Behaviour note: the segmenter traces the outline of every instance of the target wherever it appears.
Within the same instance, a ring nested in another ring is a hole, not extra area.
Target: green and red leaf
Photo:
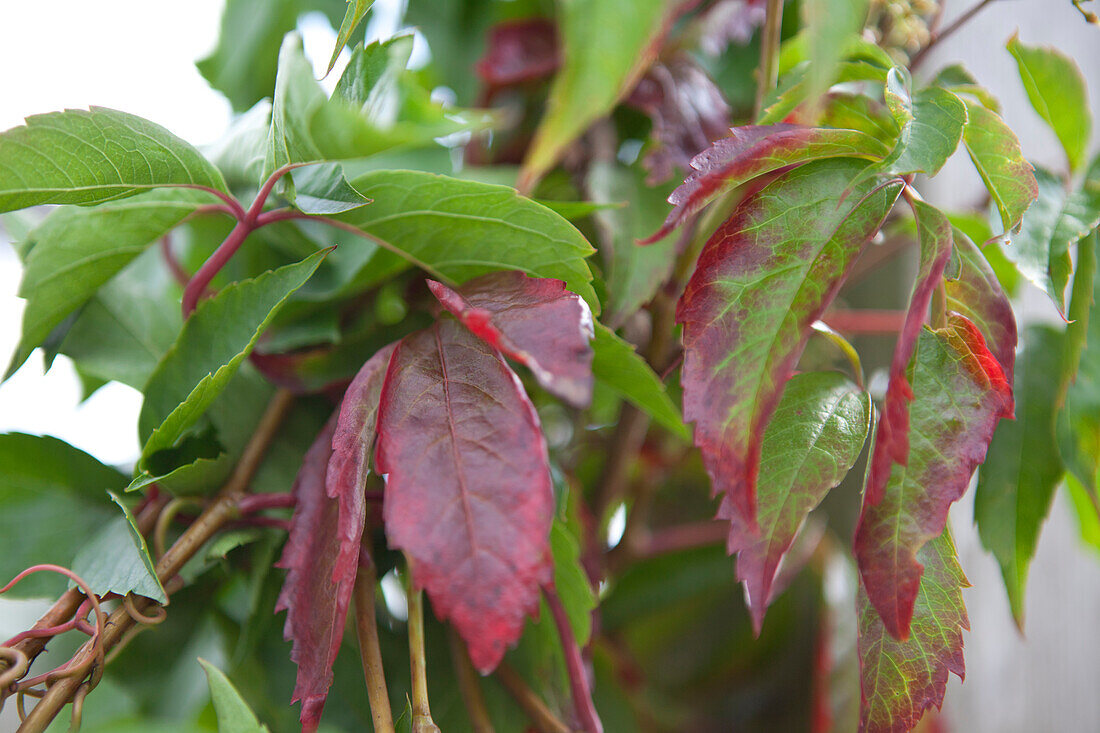
[[[747,601],[755,630],[759,635],[765,611],[772,600],[777,570],[805,519],[831,489],[841,482],[860,454],[870,426],[871,407],[869,397],[838,372],[810,372],[792,377],[764,435],[761,453],[758,496],[760,536],[748,542],[727,547],[730,552],[738,551],[737,576],[745,584]],[[729,513],[724,506],[718,516]]]
[[[591,400],[593,383],[592,368],[593,351],[590,342],[594,335],[593,317],[587,305],[579,296],[568,291],[561,280],[530,277],[519,271],[508,271],[488,274],[468,282],[456,291],[437,281],[428,280],[428,286],[441,304],[477,336],[497,350],[527,366],[544,388],[577,407],[586,407]]]
[[[941,535],[925,544],[916,555],[924,570],[917,591],[909,639],[900,641],[891,635],[861,586],[858,603],[859,622],[858,639],[862,698],[859,730],[863,733],[906,733],[914,728],[927,710],[942,704],[950,672],[962,679],[965,673],[962,632],[970,628],[960,589],[970,586],[957,560],[955,548],[949,532],[945,530]]]
[[[647,244],[658,241],[722,193],[761,175],[792,165],[819,159],[841,157],[860,157],[872,160],[882,158],[888,152],[883,144],[869,135],[858,131],[807,127],[785,124],[753,125],[732,128],[730,136],[720,139],[691,160],[691,167],[696,171],[668,197],[673,209],[660,229],[640,243]]]
[[[386,476],[384,516],[388,542],[408,555],[414,584],[427,590],[437,617],[450,620],[468,645],[472,663],[485,674],[494,669],[522,632],[525,618],[538,610],[540,585],[550,582],[553,570],[548,538],[555,511],[545,442],[533,407],[518,380],[498,352],[455,321],[447,320],[405,338],[394,351],[383,389],[379,414],[378,471]]]
[[[812,323],[818,319],[836,295],[851,265],[878,229],[901,192],[902,181],[863,181],[841,202],[842,195],[865,165],[854,158],[814,162],[792,171],[743,201],[706,244],[694,273],[677,307],[677,321],[682,324],[685,355],[682,373],[685,420],[695,423],[694,442],[700,449],[715,492],[728,496],[731,519],[731,546],[743,544],[743,535],[756,535],[755,489],[762,437],[785,384],[805,346]]]
[[[946,328],[921,333],[909,372],[914,399],[909,408],[909,445],[905,455],[887,463],[888,474],[878,496],[873,495],[870,472],[855,541],[855,552],[866,594],[889,634],[903,642],[909,635],[924,568],[918,557],[923,545],[943,533],[950,505],[963,495],[978,464],[982,462],[999,420],[1012,415],[1012,393],[997,360],[990,354],[978,329],[963,317],[954,315]],[[881,434],[876,437],[874,463],[886,448]]]

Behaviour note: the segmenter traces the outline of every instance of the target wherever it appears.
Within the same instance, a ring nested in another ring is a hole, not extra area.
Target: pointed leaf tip
[[[592,314],[585,302],[578,296],[566,290],[564,282],[552,279],[527,277],[523,272],[511,271],[489,274],[468,282],[456,291],[436,281],[428,280],[428,286],[441,304],[477,336],[493,347],[528,367],[543,387],[576,407],[586,407],[591,400],[593,381],[591,366],[594,353],[590,342],[594,335]]]

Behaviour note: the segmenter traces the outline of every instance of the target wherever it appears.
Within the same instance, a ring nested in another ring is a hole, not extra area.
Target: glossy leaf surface
[[[954,249],[959,261],[959,271],[945,281],[946,306],[948,310],[963,315],[976,325],[982,333],[988,349],[997,359],[1009,383],[1013,382],[1017,340],[1017,327],[1010,301],[1002,289],[996,275],[981,251],[970,238],[956,229],[953,236]]]
[[[21,340],[8,371],[8,377],[24,362],[34,348],[42,344],[54,329],[92,297],[98,290],[157,239],[165,234],[210,197],[199,192],[178,190],[168,192],[158,191],[92,208],[61,208],[51,213],[27,238],[29,248],[19,294],[28,301],[24,314]]]
[[[534,182],[554,166],[566,148],[596,120],[606,114],[634,85],[657,55],[660,40],[667,31],[678,3],[674,0],[572,0],[562,6],[559,24],[562,36],[563,62],[551,88],[546,113],[536,133],[526,157],[519,180]]]
[[[346,617],[358,566],[357,561],[347,566],[345,555],[346,538],[341,537],[341,502],[327,496],[325,486],[336,423],[335,414],[309,448],[295,481],[294,491],[297,501],[287,542],[277,566],[288,570],[275,610],[287,610],[284,638],[293,642],[291,658],[299,667],[292,702],[301,702],[300,719],[304,730],[315,730],[333,679],[333,665],[343,637]],[[360,498],[358,531],[361,535],[363,525],[362,502]]]
[[[474,666],[485,674],[495,668],[508,648],[522,634],[524,619],[538,608],[540,585],[550,581],[553,571],[548,538],[555,509],[545,445],[534,410],[517,378],[497,352],[456,322],[447,320],[405,338],[396,348],[387,374],[379,414],[378,471],[386,475],[384,514],[388,542],[409,556],[415,585],[427,591],[437,618],[449,620],[466,641]]]
[[[849,267],[884,220],[901,191],[901,181],[859,183],[843,203],[836,203],[863,166],[858,160],[845,159],[812,163],[794,170],[743,201],[707,243],[677,309],[677,321],[684,325],[684,417],[694,424],[694,443],[700,448],[715,493],[728,496],[731,516],[731,539],[756,535],[756,480],[763,431],[807,341],[810,328],[834,298]]]
[[[869,476],[855,541],[855,553],[866,593],[888,633],[900,640],[908,639],[924,568],[917,557],[923,545],[943,533],[950,505],[963,495],[978,464],[983,460],[998,421],[1013,414],[1011,392],[1001,370],[975,326],[959,316],[952,316],[946,329],[922,332],[910,370],[913,400],[909,408],[908,449],[904,455],[892,454],[887,479],[878,495],[873,495]],[[876,436],[875,461],[884,445],[881,433]]]
[[[1013,35],[1006,46],[1016,61],[1021,80],[1033,107],[1054,131],[1065,151],[1071,172],[1084,165],[1091,132],[1091,119],[1085,81],[1078,66],[1071,58],[1054,48],[1046,47],[1030,47],[1020,42],[1017,35]]]
[[[593,344],[594,352],[592,367],[595,378],[610,389],[647,414],[656,422],[674,434],[686,440],[690,437],[679,410],[668,394],[665,386],[646,362],[631,345],[601,323],[597,323]]]
[[[374,171],[355,178],[351,185],[375,203],[338,216],[459,282],[500,268],[520,270],[532,276],[563,280],[570,291],[579,294],[595,311],[596,297],[590,284],[591,274],[584,259],[594,251],[578,230],[550,209],[517,195],[514,189],[414,171]]]
[[[959,145],[967,119],[966,105],[952,92],[936,87],[926,88],[911,96],[901,75],[894,68],[888,76],[885,94],[886,102],[901,130],[895,148],[881,165],[885,172],[900,174],[921,172],[933,177],[940,170]]]
[[[884,145],[873,137],[857,131],[806,127],[784,124],[735,127],[729,136],[716,141],[712,146],[692,159],[691,166],[695,171],[668,197],[674,208],[660,229],[642,243],[650,243],[664,236],[722,193],[763,174],[791,165],[824,158],[845,157],[881,158],[888,152]]]
[[[75,110],[38,115],[27,118],[25,125],[0,133],[0,213],[42,204],[92,204],[124,197],[158,186],[188,184],[205,186],[225,191],[226,187],[220,172],[193,147],[164,128],[134,115],[102,107],[92,107],[89,111]]]
[[[576,407],[585,407],[591,400],[593,378],[591,368],[593,353],[590,341],[594,337],[592,313],[580,297],[567,291],[561,280],[530,278],[517,270],[487,274],[465,283],[457,292],[437,281],[429,280],[428,286],[441,304],[477,336],[502,353],[528,367],[543,387]]]
[[[117,516],[117,508],[112,505],[104,489],[119,489],[125,486],[126,478],[122,473],[101,463],[90,455],[56,438],[18,433],[0,433],[0,463],[5,469],[0,483],[0,534],[9,538],[21,537],[21,541],[5,543],[5,550],[0,555],[0,581],[6,583],[25,568],[35,564],[48,563],[67,566],[77,551],[92,538],[101,526]],[[59,576],[40,572],[29,577],[12,588],[4,597],[34,597],[56,592],[65,585]],[[26,526],[41,523],[33,533],[23,533]]]
[[[161,361],[145,388],[145,399],[139,419],[139,433],[146,439],[139,468],[148,469],[147,461],[159,451],[172,448],[225,387],[253,347],[269,321],[290,295],[304,284],[316,269],[325,255],[323,250],[301,261],[264,274],[254,279],[231,284],[210,299],[203,301],[186,322],[175,344]]]
[[[858,641],[862,697],[860,720],[860,733],[905,733],[913,729],[926,711],[942,704],[949,675],[954,672],[961,680],[965,674],[962,631],[970,628],[960,589],[970,586],[957,560],[955,547],[948,530],[925,545],[915,558],[924,568],[917,591],[909,639],[900,641],[891,635],[861,586],[858,604],[859,622]]]
[[[841,482],[860,454],[870,426],[871,407],[869,397],[840,374],[833,372],[813,372],[792,377],[766,430],[762,444],[758,494],[758,517],[761,533],[754,541],[740,546],[730,545],[730,551],[738,551],[737,574],[746,587],[746,596],[755,629],[759,635],[765,611],[771,600],[773,584],[780,562],[790,548],[804,520],[832,488]]]
[[[997,429],[986,461],[979,473],[975,499],[974,515],[983,546],[994,555],[1001,567],[1013,614],[1019,626],[1023,624],[1024,594],[1028,570],[1035,551],[1041,526],[1048,513],[1055,489],[1064,472],[1054,432],[1059,388],[1063,343],[1062,333],[1046,327],[1034,326],[1026,330],[1015,374],[1016,420],[1003,422]]]
[[[968,121],[963,134],[963,142],[970,157],[999,211],[1003,228],[1003,236],[1008,235],[1018,226],[1025,211],[1038,194],[1038,188],[1031,165],[1024,159],[1017,137],[998,115],[979,104],[966,102]]]

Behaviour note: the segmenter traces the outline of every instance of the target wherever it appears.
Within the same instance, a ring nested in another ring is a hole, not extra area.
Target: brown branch
[[[765,24],[761,35],[761,58],[758,73],[753,119],[758,119],[763,109],[763,104],[768,92],[776,87],[778,80],[779,52],[783,10],[783,0],[768,0],[767,4]]]
[[[495,733],[486,705],[477,674],[473,667],[464,643],[452,627],[449,634],[453,662],[460,690],[471,725],[475,733]]]
[[[997,0],[983,0],[966,11],[948,26],[938,33],[933,34],[928,44],[915,55],[910,64],[910,71],[914,71],[924,61],[928,54],[936,45],[952,35],[956,32],[987,6],[991,4]]]
[[[233,473],[214,500],[158,561],[155,570],[162,583],[167,585],[207,541],[238,515],[237,503],[255,474],[264,453],[274,437],[294,398],[286,390],[278,390],[269,404]],[[64,706],[75,698],[83,683],[83,676],[66,676],[52,685],[20,726],[17,733],[40,733],[45,730]],[[136,620],[124,604],[114,611],[108,619],[99,644],[105,654],[122,640]],[[140,614],[156,602],[148,598],[136,597],[130,606]],[[101,674],[101,664],[92,675]]]
[[[501,662],[494,673],[496,677],[526,714],[539,733],[572,733],[569,727],[564,724],[546,705],[540,697],[532,690],[518,673],[505,662]]]
[[[379,641],[375,611],[375,590],[377,579],[373,558],[361,550],[359,567],[354,587],[354,597],[356,628],[361,660],[373,722],[373,728],[376,733],[394,733],[394,725],[389,699]]]

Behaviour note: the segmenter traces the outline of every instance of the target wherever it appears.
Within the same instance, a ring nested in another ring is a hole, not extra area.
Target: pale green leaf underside
[[[219,171],[192,146],[159,125],[131,114],[93,106],[89,111],[75,110],[38,115],[27,118],[25,125],[0,133],[0,213],[41,204],[92,204],[124,197],[153,187],[175,185],[198,185],[225,191],[226,187]]]
[[[124,514],[105,525],[77,554],[72,563],[73,572],[82,578],[98,596],[112,592],[123,596],[132,593],[150,598],[162,604],[168,603],[167,595],[157,575],[144,538],[138,529],[133,514],[115,493],[107,492]]]

